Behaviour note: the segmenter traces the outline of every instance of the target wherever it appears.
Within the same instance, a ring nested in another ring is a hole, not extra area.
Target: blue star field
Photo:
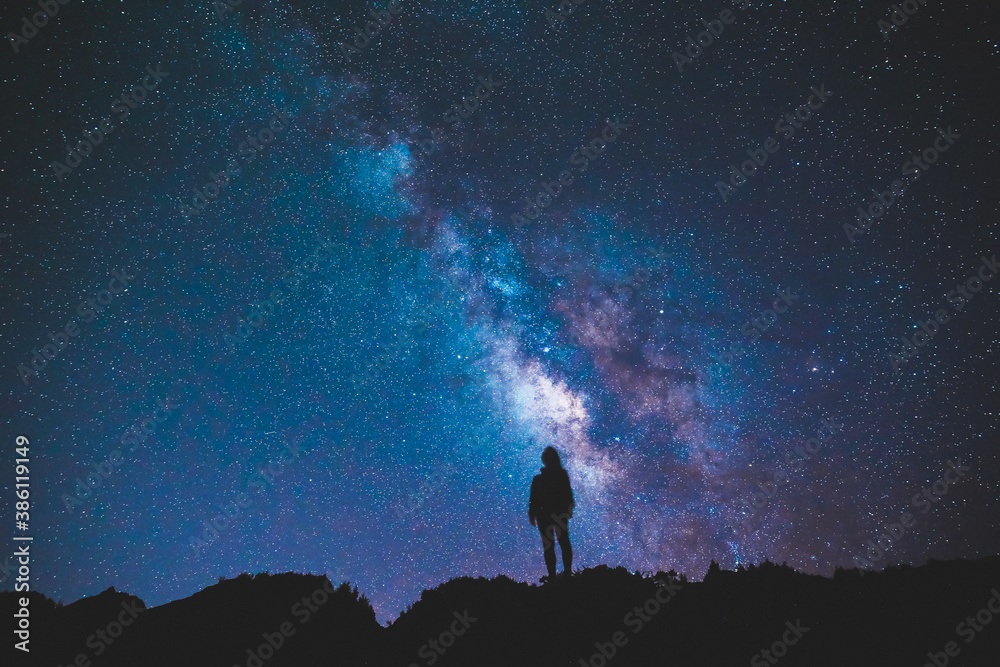
[[[507,576],[534,583],[545,571],[537,532],[527,521],[528,488],[547,444],[559,449],[577,498],[571,529],[577,569],[604,564],[642,571],[676,570],[699,580],[713,558],[726,569],[770,559],[817,575],[871,561],[871,567],[998,554],[997,448],[1000,281],[986,280],[957,307],[946,297],[1000,254],[995,93],[1000,47],[989,25],[997,12],[967,3],[929,2],[885,38],[876,23],[892,11],[879,3],[644,3],[586,0],[553,24],[559,2],[439,2],[404,0],[370,39],[362,28],[384,4],[256,0],[227,3],[81,2],[70,3],[4,60],[0,315],[3,494],[13,498],[15,436],[31,440],[32,588],[66,602],[115,586],[157,606],[243,572],[311,572],[350,582],[371,600],[380,622],[391,622],[426,589],[457,576]],[[945,135],[958,136],[862,234],[850,226],[903,172],[900,166]],[[113,280],[115,271],[128,281],[44,366],[31,358]],[[727,8],[736,18],[680,69],[674,55]],[[116,126],[66,173],[53,168],[104,117]],[[918,520],[874,562],[867,544],[909,508]],[[787,138],[774,125],[818,90],[828,98]],[[951,460],[967,469],[921,513],[912,497],[942,478]],[[160,77],[123,119],[114,104],[159,66]],[[939,308],[951,315],[910,357],[904,345]],[[758,150],[769,157],[741,180],[730,176]],[[579,151],[611,126],[620,131],[602,150]],[[486,79],[493,89],[475,104],[462,104]],[[15,533],[12,508],[0,527],[5,545]],[[10,8],[3,26],[15,30],[22,16]],[[781,147],[769,155],[761,148],[772,135]]]

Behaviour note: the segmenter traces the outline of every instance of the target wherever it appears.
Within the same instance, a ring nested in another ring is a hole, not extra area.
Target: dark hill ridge
[[[31,593],[32,636],[30,662],[7,641],[3,665],[126,667],[201,667],[349,666],[427,667],[470,666],[623,667],[695,665],[920,666],[931,663],[927,653],[936,654],[937,665],[1000,666],[1000,623],[987,604],[1000,612],[1000,556],[974,561],[933,562],[919,568],[894,568],[878,573],[839,570],[833,578],[805,575],[770,563],[733,573],[711,567],[703,582],[688,582],[671,572],[648,577],[602,566],[582,571],[569,580],[541,588],[500,576],[493,579],[460,577],[427,591],[388,628],[380,626],[367,599],[345,583],[335,589],[324,576],[289,574],[244,576],[216,584],[187,598],[146,610],[142,601],[111,589],[63,607],[37,593]],[[19,593],[0,593],[9,620]],[[956,657],[945,655],[948,641]]]

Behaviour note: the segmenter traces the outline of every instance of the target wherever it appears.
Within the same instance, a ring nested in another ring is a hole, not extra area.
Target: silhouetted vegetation
[[[379,625],[368,599],[345,582],[335,588],[325,577],[296,574],[243,574],[220,582],[188,598],[147,610],[141,600],[112,589],[61,607],[41,594],[30,592],[32,666],[70,665],[83,653],[94,667],[241,666],[367,665],[378,666],[576,666],[589,664],[628,667],[678,665],[905,665],[922,666],[951,640],[961,649],[954,665],[990,665],[1000,656],[1000,622],[985,626],[970,639],[956,635],[956,626],[981,611],[1000,586],[1000,556],[976,561],[931,562],[924,566],[891,568],[878,573],[838,569],[832,578],[801,574],[784,564],[744,565],[732,573],[712,563],[702,582],[693,582],[671,570],[650,576],[602,566],[580,571],[569,579],[538,587],[500,575],[492,579],[459,577],[426,591],[388,628]],[[784,639],[795,638],[772,663],[759,656]],[[30,664],[6,642],[4,664]],[[127,628],[114,628],[130,607],[138,613]],[[4,592],[0,596],[8,610],[21,594]]]

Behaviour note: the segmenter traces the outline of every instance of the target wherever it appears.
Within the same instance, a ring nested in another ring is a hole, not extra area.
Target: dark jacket
[[[533,478],[529,501],[529,518],[539,519],[543,521],[551,521],[551,514],[566,514],[575,503],[568,474],[564,468],[555,468],[543,467],[540,473]]]

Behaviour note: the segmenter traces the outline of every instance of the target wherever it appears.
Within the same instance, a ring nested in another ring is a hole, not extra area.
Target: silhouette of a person
[[[531,486],[528,516],[532,526],[537,525],[542,538],[544,559],[549,576],[541,581],[553,581],[556,577],[556,566],[555,541],[558,540],[562,554],[564,577],[572,573],[572,550],[567,522],[572,517],[575,502],[567,471],[562,466],[558,452],[550,446],[545,448],[541,456],[544,466],[539,474],[534,477]]]

